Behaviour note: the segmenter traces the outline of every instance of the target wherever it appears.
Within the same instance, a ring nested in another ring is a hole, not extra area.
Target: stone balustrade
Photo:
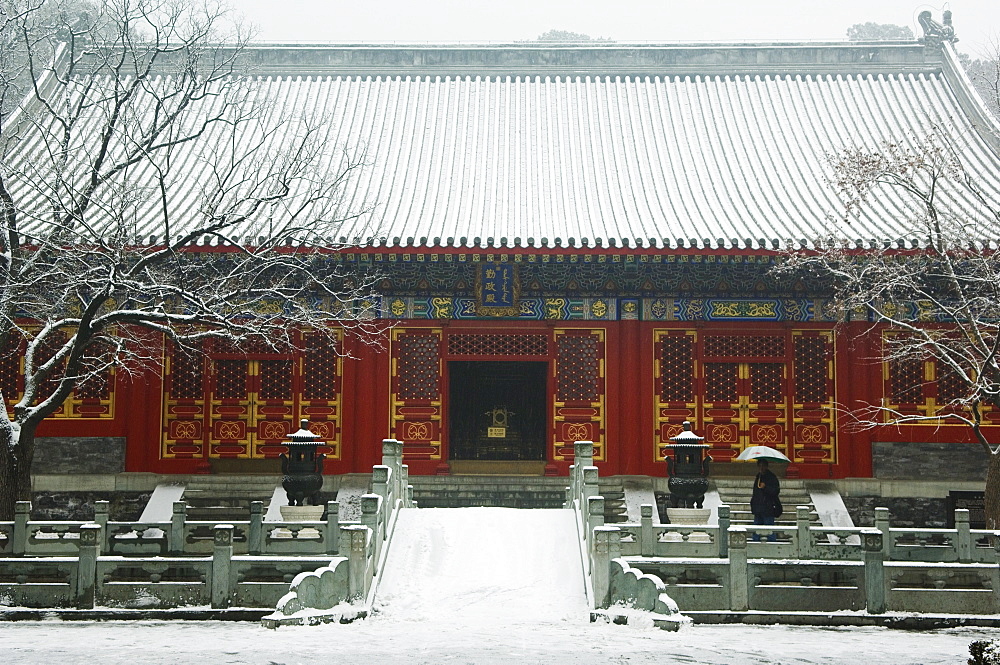
[[[956,529],[920,529],[891,527],[886,509],[878,508],[877,530],[883,533],[883,558],[887,561],[922,561],[940,563],[992,563],[994,559],[992,540],[994,531],[969,529],[969,510],[959,509],[955,511]],[[752,558],[783,559],[862,560],[864,556],[861,538],[865,528],[811,526],[807,506],[798,506],[795,526],[744,526],[749,538],[748,551]],[[679,525],[654,523],[652,505],[643,505],[640,524],[620,524],[622,556],[705,557],[726,557],[728,549],[727,534],[730,526],[729,507],[724,505],[719,508],[718,525]],[[773,542],[766,537],[771,534],[776,535]]]
[[[200,556],[212,554],[215,522],[187,520],[187,504],[181,501],[174,502],[171,522],[117,522],[108,520],[108,501],[96,501],[94,522],[102,526],[100,549],[101,555],[146,556]],[[256,501],[250,503],[248,520],[233,521],[233,545],[235,554],[272,555],[306,555],[337,554],[339,545],[338,528],[348,522],[339,520],[339,504],[335,500],[327,503],[325,520],[314,522],[264,522],[264,502]],[[0,522],[0,531],[7,537],[0,540],[0,562],[7,556],[45,556],[76,555],[79,549],[81,531],[86,522],[28,520],[31,502],[17,502],[14,522]]]
[[[652,505],[642,505],[640,523],[605,526],[598,512],[603,500],[588,491],[597,484],[582,467],[571,474],[566,505],[576,509],[585,544],[594,602],[597,609],[622,600],[622,592],[614,587],[614,578],[631,579],[641,574],[653,575],[664,583],[664,592],[684,611],[829,611],[854,610],[877,614],[889,611],[982,614],[1000,613],[1000,533],[970,528],[968,510],[955,510],[955,529],[892,528],[886,508],[876,509],[875,528],[837,528],[810,525],[808,507],[798,506],[794,526],[731,526],[729,506],[719,506],[717,525],[663,525],[656,522]],[[621,577],[628,570],[636,571],[631,577]],[[630,603],[641,603],[638,595]]]
[[[261,620],[264,627],[275,628],[281,625],[310,624],[336,621],[343,622],[366,617],[370,610],[378,577],[399,509],[413,507],[412,488],[407,482],[407,467],[402,464],[402,442],[387,439],[383,443],[383,464],[373,467],[372,493],[361,496],[362,519],[360,524],[341,527],[340,555],[319,569],[296,576],[287,593],[278,602],[274,613]]]
[[[400,441],[383,441],[383,464],[373,467],[372,493],[361,496],[361,519],[356,522],[339,520],[339,503],[328,502],[326,520],[313,522],[263,522],[263,503],[252,502],[247,520],[223,524],[188,520],[184,502],[175,502],[170,522],[110,522],[107,502],[96,502],[94,522],[30,521],[30,502],[17,503],[14,522],[0,522],[0,605],[28,607],[113,607],[153,609],[205,604],[214,607],[276,607],[301,574],[328,567],[339,560],[354,561],[352,572],[346,579],[348,598],[366,598],[371,588],[396,509],[413,504]]]

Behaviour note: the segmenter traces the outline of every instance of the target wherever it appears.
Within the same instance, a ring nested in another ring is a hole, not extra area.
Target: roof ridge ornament
[[[931,18],[932,14],[930,10],[924,10],[919,13],[918,20],[924,31],[924,36],[919,40],[928,45],[935,45],[939,46],[946,41],[953,43],[958,41],[952,22],[952,10],[944,10],[942,17],[943,24],[935,21]]]

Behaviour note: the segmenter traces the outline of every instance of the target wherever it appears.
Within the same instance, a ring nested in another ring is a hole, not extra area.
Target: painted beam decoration
[[[516,300],[517,305],[506,308],[492,307],[481,304],[480,299],[449,296],[425,297],[387,296],[378,317],[386,319],[438,319],[471,320],[500,317],[528,321],[548,320],[567,321],[602,321],[635,320],[670,322],[701,321],[762,321],[829,322],[837,320],[830,311],[829,303],[821,299],[707,299],[588,297],[523,297]]]

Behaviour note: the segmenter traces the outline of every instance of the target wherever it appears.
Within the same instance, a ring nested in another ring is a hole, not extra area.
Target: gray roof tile
[[[373,203],[373,212],[346,223],[337,236],[379,245],[495,247],[530,246],[756,248],[813,237],[844,209],[828,179],[826,156],[849,146],[873,146],[884,139],[912,140],[937,127],[946,127],[989,193],[1000,201],[1000,159],[980,125],[968,115],[968,90],[958,90],[940,63],[916,63],[908,50],[897,68],[855,69],[840,62],[825,66],[822,51],[813,63],[762,67],[764,74],[747,73],[745,63],[726,74],[713,64],[708,74],[672,73],[679,65],[661,66],[663,74],[617,75],[604,73],[572,75],[494,74],[487,66],[480,75],[422,73],[420,68],[370,76],[336,73],[306,75],[266,74],[248,80],[247,100],[270,104],[265,125],[294,111],[302,115],[280,131],[293,133],[304,119],[328,118],[327,144],[367,150],[368,167],[352,176],[347,204],[355,209]],[[201,204],[197,184],[207,179],[212,140],[187,145],[173,157],[183,167],[171,184],[169,200],[176,219],[192,218]],[[869,212],[840,230],[844,237],[866,239],[905,236],[897,221],[907,204],[891,193],[876,198]],[[156,234],[157,197],[151,196],[136,209],[136,235]],[[956,210],[975,215],[975,202],[957,196],[949,202]],[[29,159],[40,145],[27,145],[21,154]],[[253,235],[258,218],[237,233]],[[248,144],[257,137],[249,132],[240,138]],[[604,58],[601,71],[614,67]]]

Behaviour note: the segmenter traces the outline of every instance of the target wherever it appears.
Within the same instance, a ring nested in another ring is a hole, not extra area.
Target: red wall
[[[597,463],[604,475],[665,475],[665,464],[655,460],[654,442],[653,329],[674,327],[691,329],[692,324],[629,321],[533,322],[503,322],[503,330],[535,330],[550,333],[556,328],[604,329],[605,333],[605,459]],[[381,460],[381,440],[390,435],[390,360],[387,333],[380,339],[381,348],[346,338],[345,349],[350,357],[343,362],[342,429],[342,459],[327,461],[328,473],[366,472]],[[122,436],[127,437],[126,470],[166,473],[191,473],[206,469],[200,460],[161,460],[159,454],[162,382],[157,372],[129,376],[121,374],[117,377],[114,419],[49,419],[39,430],[39,436]],[[833,463],[797,464],[794,469],[803,478],[869,477],[872,473],[871,454],[872,441],[973,441],[969,429],[962,426],[933,427],[927,426],[893,427],[864,430],[851,427],[847,416],[840,416],[837,434],[837,460]],[[864,323],[848,323],[837,329],[835,337],[837,402],[849,408],[881,399],[882,365],[870,359],[877,358],[880,337]],[[498,331],[497,321],[416,321],[398,324],[405,326],[442,328],[446,331]],[[410,472],[417,475],[441,472],[440,461],[410,461]],[[749,330],[748,324],[694,324],[700,330]],[[788,330],[792,324],[754,324],[753,330]],[[566,474],[570,460],[554,462],[558,474]],[[442,397],[447,402],[447,371],[442,383]],[[810,324],[794,324],[795,329],[809,328]],[[447,458],[446,428],[443,457]],[[816,328],[829,329],[829,325],[816,324]]]

